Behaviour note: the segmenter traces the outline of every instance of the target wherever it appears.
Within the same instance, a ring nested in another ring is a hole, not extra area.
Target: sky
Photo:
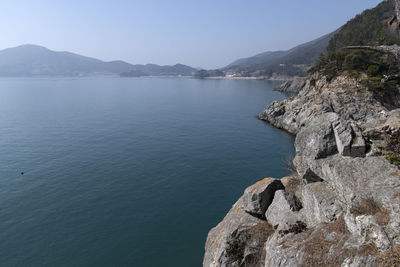
[[[135,64],[152,63],[166,65],[180,63],[209,69],[222,67],[239,58],[251,56],[261,52],[288,49],[305,42],[310,41],[335,30],[357,14],[368,8],[376,6],[381,0],[204,0],[67,0],[0,0],[0,49],[26,44],[37,44],[56,51],[68,51],[108,61],[115,60],[122,60]]]

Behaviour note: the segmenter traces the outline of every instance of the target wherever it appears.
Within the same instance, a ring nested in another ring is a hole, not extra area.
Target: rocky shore
[[[206,242],[203,266],[396,266],[400,266],[400,169],[387,160],[385,149],[389,140],[400,128],[400,109],[381,102],[369,91],[347,75],[341,75],[328,82],[326,78],[315,75],[306,80],[298,95],[281,102],[273,102],[258,118],[297,136],[295,142],[296,154],[293,175],[279,179],[267,178],[246,189],[243,195],[233,206],[222,222],[210,231]]]
[[[309,86],[309,79],[306,77],[292,77],[294,78],[288,80],[284,82],[276,88],[274,89],[277,91],[290,94],[296,94],[304,88],[304,87]]]

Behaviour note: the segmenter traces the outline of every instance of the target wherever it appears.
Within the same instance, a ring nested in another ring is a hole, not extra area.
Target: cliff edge
[[[296,135],[295,145],[296,153],[294,164],[296,170],[291,176],[280,179],[267,178],[248,188],[221,223],[209,232],[203,266],[400,266],[400,169],[386,158],[388,143],[397,135],[400,128],[400,109],[394,108],[390,109],[374,97],[373,93],[359,85],[357,80],[343,74],[328,82],[325,77],[312,77],[316,80],[312,85],[305,88],[296,96],[281,102],[273,102],[259,117],[277,127]]]
[[[221,223],[209,232],[205,248],[203,266],[340,266],[344,267],[367,266],[400,266],[400,55],[400,35],[399,0],[386,0],[373,9],[365,11],[343,26],[329,43],[327,53],[321,56],[306,78],[281,86],[286,90],[301,89],[296,96],[280,102],[273,102],[258,118],[265,121],[296,136],[295,143],[296,155],[293,161],[293,175],[279,179],[267,178],[246,189],[242,197],[237,201]]]

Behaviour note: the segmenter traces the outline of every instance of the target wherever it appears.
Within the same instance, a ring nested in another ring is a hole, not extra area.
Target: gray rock
[[[380,204],[388,208],[391,207],[395,213],[400,213],[400,201],[393,201],[392,194],[400,193],[400,172],[398,168],[387,161],[385,157],[348,158],[337,155],[328,158],[316,160],[311,169],[320,177],[329,184],[330,188],[337,194],[341,201],[345,203],[350,208],[355,204],[359,203],[363,200],[372,197]],[[390,195],[387,193],[390,188]]]
[[[352,124],[351,127],[353,135],[352,138],[352,142],[350,150],[350,156],[355,157],[363,157],[366,155],[367,149],[367,145],[362,134],[361,130],[354,124]]]
[[[298,133],[295,140],[296,156],[294,160],[294,164],[300,177],[302,177],[311,182],[320,181],[316,175],[309,170],[309,166],[317,159],[321,159],[333,154],[337,153],[337,150],[334,132],[332,124],[338,121],[339,118],[337,114],[333,113],[327,113],[317,117]]]
[[[370,255],[368,256],[362,256],[356,255],[355,257],[351,258],[346,258],[344,262],[342,263],[341,267],[357,267],[361,266],[366,267],[374,267],[378,266],[378,262],[376,258]]]
[[[387,112],[387,109],[378,101],[374,98],[372,94],[366,90],[361,94],[357,86],[358,82],[352,78],[344,76],[340,76],[329,82],[323,77],[315,78],[315,86],[306,86],[301,90],[297,96],[291,98],[281,102],[274,102],[258,117],[268,122],[277,127],[285,130],[292,134],[296,134],[318,116],[330,112],[334,112],[338,114],[340,118],[346,121],[352,120],[358,123],[365,123],[374,119],[382,116],[381,111]]]
[[[278,230],[287,229],[291,225],[295,224],[298,221],[304,220],[299,212],[302,207],[300,200],[295,196],[282,190],[277,190],[275,194],[274,200],[267,210],[265,216],[268,222]]]
[[[351,128],[346,125],[343,121],[339,120],[333,124],[333,128],[337,147],[339,153],[344,156],[350,156],[351,152],[350,153],[352,141],[352,133]]]
[[[384,251],[390,247],[391,243],[388,237],[385,232],[384,228],[377,223],[375,218],[371,215],[365,215],[355,216],[349,213],[346,213],[345,220],[347,227],[352,234],[357,237],[357,241],[359,246],[371,242],[381,251]]]
[[[311,167],[324,181],[328,183],[337,196],[337,200],[341,202],[348,211],[359,206],[365,200],[372,199],[381,210],[381,216],[387,217],[387,221],[382,225],[378,225],[368,220],[371,223],[367,226],[355,226],[349,222],[356,220],[346,220],[349,228],[353,234],[358,235],[359,230],[351,230],[352,229],[359,229],[363,227],[375,227],[373,235],[383,232],[395,243],[400,243],[400,230],[398,227],[400,224],[400,201],[398,196],[400,196],[400,171],[396,166],[392,165],[383,157],[349,158],[342,157],[337,155],[326,159],[316,160],[316,163]],[[379,247],[385,250],[385,245],[379,240]]]
[[[269,206],[272,202],[276,191],[278,190],[285,189],[281,181],[277,179],[270,178],[266,178],[254,185],[247,188],[244,193],[243,198],[242,205],[242,209],[248,213],[261,219],[265,219],[265,212]]]
[[[335,193],[331,190],[326,182],[315,182],[317,183],[308,184],[303,187],[302,194],[302,198],[303,206],[302,213],[305,219],[306,223],[309,227],[314,227],[319,224],[324,223],[328,223],[334,221],[340,217],[343,213],[343,208],[340,202],[337,201],[337,197]]]
[[[226,251],[228,246],[228,242],[232,237],[249,228],[259,223],[261,221],[253,216],[245,212],[241,207],[242,202],[244,198],[240,198],[233,206],[232,208],[221,222],[214,228],[209,232],[206,243],[205,248],[205,253],[203,261],[203,266],[208,267],[226,266],[230,266],[229,259],[226,254]]]
[[[304,246],[300,243],[293,242],[293,235],[288,235],[283,237],[276,232],[266,243],[265,250],[266,251],[265,264],[264,266],[269,267],[294,267],[303,266]]]
[[[211,230],[208,235],[205,248],[205,253],[203,261],[203,266],[239,266],[241,262],[232,262],[232,256],[228,255],[229,247],[236,242],[242,246],[242,263],[250,264],[264,256],[264,243],[260,244],[260,242],[265,242],[266,233],[263,232],[269,224],[264,220],[258,218],[264,217],[265,211],[272,202],[276,191],[284,188],[280,180],[271,178],[266,178],[247,188],[242,196],[233,206],[221,223]],[[260,215],[263,210],[264,213]]]
[[[359,249],[373,243],[380,252],[387,252],[395,244],[400,245],[400,170],[381,156],[384,152],[387,136],[400,128],[400,109],[389,111],[367,90],[361,90],[357,81],[345,76],[339,76],[330,82],[321,77],[312,84],[306,85],[296,96],[281,102],[273,102],[259,117],[277,127],[296,135],[294,164],[299,178],[294,186],[289,186],[293,179],[285,178],[283,182],[268,178],[248,188],[221,223],[209,233],[207,240],[204,266],[304,266],[378,266],[377,255],[365,255],[359,253]],[[241,260],[236,262],[231,262],[227,251],[230,241],[242,243]],[[276,226],[278,231],[268,233],[268,237],[259,238],[258,225],[269,225],[264,219]],[[305,232],[291,231],[286,227],[297,221],[305,221],[308,227]]]
[[[274,89],[277,91],[283,92],[286,93],[296,94],[301,90],[307,86],[310,86],[310,79],[307,77],[295,77],[291,80],[289,80],[282,83],[281,85]]]
[[[353,125],[347,123],[342,120],[337,120],[333,125],[337,147],[339,154],[346,156],[357,157],[361,157],[365,156],[366,150],[366,144],[363,137],[361,132],[353,122]]]

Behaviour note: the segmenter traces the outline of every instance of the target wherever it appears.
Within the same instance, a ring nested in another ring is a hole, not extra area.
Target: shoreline
[[[397,253],[400,240],[398,211],[400,207],[400,201],[392,201],[400,195],[400,172],[398,167],[394,165],[384,156],[386,144],[381,140],[389,140],[394,138],[393,132],[400,131],[400,108],[388,110],[366,90],[362,94],[358,92],[353,77],[339,76],[328,82],[325,77],[318,77],[315,83],[305,87],[297,96],[270,104],[258,118],[273,126],[295,136],[295,144],[296,153],[293,162],[293,173],[287,177],[277,178],[266,178],[247,188],[221,222],[209,231],[205,247],[203,266],[226,266],[230,264],[257,266],[315,266],[311,263],[319,262],[324,266],[345,266],[349,262],[362,262],[361,266],[378,266],[382,258],[389,258],[386,254],[393,250]],[[360,250],[349,250],[346,244],[352,244]],[[363,254],[362,249],[371,246],[367,255]],[[329,253],[337,257],[318,257]],[[386,185],[391,185],[390,191]],[[375,209],[370,211],[369,206]]]

